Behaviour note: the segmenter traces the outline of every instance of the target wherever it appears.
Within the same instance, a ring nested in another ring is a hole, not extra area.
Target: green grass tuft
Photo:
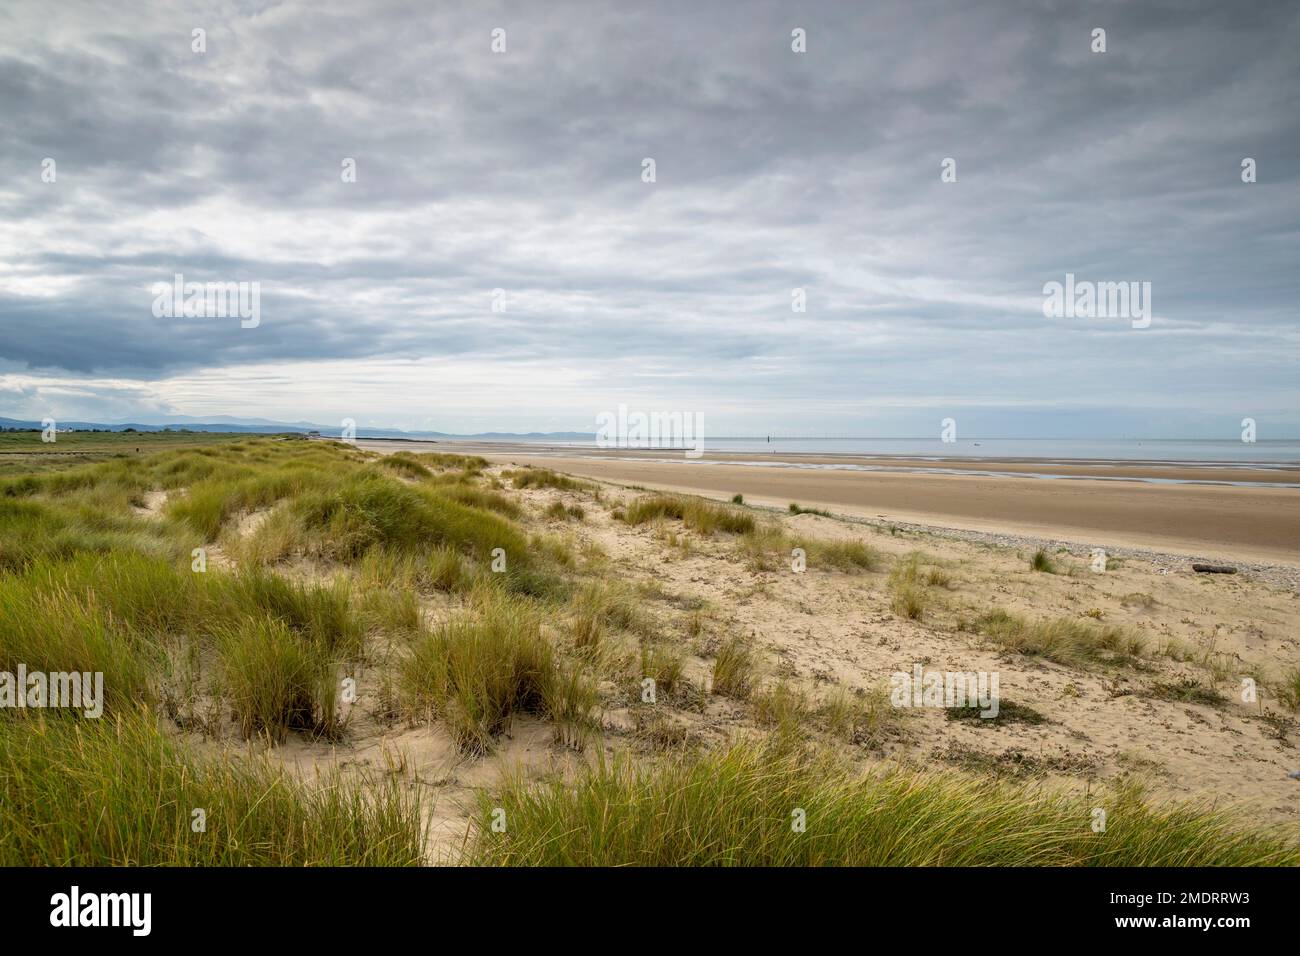
[[[997,646],[1016,653],[1040,657],[1067,665],[1102,663],[1133,664],[1147,651],[1147,642],[1142,636],[1119,626],[1099,626],[1088,621],[1066,618],[1047,619],[1031,622],[1000,609],[996,609],[983,615],[974,622],[976,630]]]
[[[415,866],[424,862],[421,811],[414,795],[395,780],[342,780],[325,776],[311,783],[297,783],[265,760],[232,757],[200,758],[160,729],[149,713],[129,713],[116,720],[80,721],[55,718],[21,722],[0,718],[0,866]],[[204,830],[196,832],[194,810],[203,810]]]
[[[810,514],[829,518],[833,516],[828,510],[813,508],[805,508],[796,503],[791,502],[788,507],[788,513],[793,515]]]
[[[594,487],[590,482],[582,481],[547,469],[527,467],[510,473],[515,489],[540,488],[552,488],[563,491],[575,491],[588,490]]]
[[[755,531],[756,523],[752,515],[724,505],[702,499],[662,495],[639,498],[626,508],[624,520],[634,526],[658,519],[681,520],[687,528],[709,536],[718,531],[744,535]]]
[[[623,755],[579,770],[575,778],[530,784],[516,775],[497,791],[482,794],[464,861],[476,865],[572,866],[1079,866],[1211,866],[1300,864],[1300,844],[1273,831],[1246,829],[1232,813],[1196,806],[1147,804],[1135,788],[1081,798],[944,774],[893,769],[860,775],[840,760],[791,746],[787,738],[780,744],[740,743],[722,752],[683,755],[640,766]],[[1106,807],[1109,825],[1103,834],[1091,830],[1091,807]],[[490,823],[498,806],[509,822],[505,833],[493,832]]]
[[[711,693],[744,701],[751,695],[756,678],[756,662],[752,648],[742,637],[736,636],[725,641],[719,649],[714,664]]]
[[[1035,552],[1030,561],[1030,568],[1034,571],[1052,574],[1057,573],[1057,568],[1055,563],[1049,554],[1044,549],[1040,549]]]
[[[468,753],[486,753],[515,714],[556,712],[571,722],[581,703],[571,698],[585,690],[575,681],[563,686],[564,675],[558,672],[555,652],[541,634],[538,614],[522,600],[483,590],[477,593],[474,613],[458,615],[413,643],[400,672],[400,686],[407,711],[415,715],[432,715],[442,720],[459,748]]]

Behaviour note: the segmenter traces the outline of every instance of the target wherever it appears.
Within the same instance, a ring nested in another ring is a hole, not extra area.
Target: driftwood
[[[1194,563],[1191,568],[1195,571],[1201,573],[1222,574],[1233,574],[1237,573],[1237,569],[1231,566]]]

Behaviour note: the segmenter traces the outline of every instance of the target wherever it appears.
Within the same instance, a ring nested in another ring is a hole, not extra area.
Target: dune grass
[[[341,560],[355,559],[377,544],[396,550],[416,551],[438,544],[450,546],[484,562],[498,546],[521,563],[527,560],[526,539],[514,526],[499,516],[447,499],[434,490],[422,489],[376,475],[365,474],[349,476],[338,488],[304,495],[293,503],[311,540],[309,550]]]
[[[416,591],[399,587],[384,587],[363,591],[358,598],[356,611],[358,619],[366,629],[389,635],[403,635],[416,633],[423,625],[423,615],[420,603],[420,596]]]
[[[646,642],[641,645],[640,656],[640,673],[641,679],[651,678],[655,683],[656,696],[661,694],[672,695],[684,684],[684,654],[680,649],[663,643]]]
[[[355,564],[357,586],[364,592],[395,591],[415,596],[434,592],[459,593],[471,590],[475,584],[484,580],[485,574],[456,549],[445,545],[435,545],[423,553],[416,551],[396,551],[380,546],[372,547]]]
[[[833,736],[849,743],[871,747],[876,746],[898,731],[907,711],[892,707],[888,689],[883,686],[874,686],[864,690],[854,692],[838,684],[828,693],[818,709],[826,731]]]
[[[383,456],[380,460],[380,464],[385,468],[405,477],[415,479],[429,478],[434,474],[429,466],[422,462],[413,454],[409,452],[398,452],[393,454]]]
[[[596,701],[584,674],[559,661],[556,652],[541,633],[539,615],[526,601],[484,587],[474,594],[472,611],[456,616],[414,642],[401,666],[399,680],[406,710],[414,716],[434,716],[441,720],[462,752],[488,753],[495,739],[517,714],[554,717],[570,740]]]
[[[413,795],[393,780],[370,779],[347,782],[328,777],[302,784],[258,758],[200,757],[162,731],[149,712],[128,712],[118,718],[93,721],[55,718],[19,721],[0,718],[0,866],[339,866],[419,866],[424,856],[420,809]]]
[[[1293,667],[1284,673],[1278,683],[1280,697],[1287,706],[1294,710],[1300,710],[1300,667]]]
[[[895,614],[906,619],[918,621],[922,620],[929,605],[928,593],[923,589],[912,584],[899,582],[891,582],[891,608]]]
[[[208,542],[215,540],[225,522],[235,508],[235,498],[233,486],[224,482],[209,481],[194,484],[184,496],[172,498],[168,503],[166,510],[168,515],[186,524],[199,536],[201,541]]]
[[[323,662],[355,659],[364,652],[364,629],[344,587],[297,584],[259,569],[233,575],[217,573],[197,574],[130,552],[106,556],[82,554],[65,561],[39,561],[20,574],[0,576],[0,666],[11,671],[21,662],[31,670],[103,672],[107,713],[157,699],[158,681],[172,639],[183,634],[222,654],[222,687],[247,734],[269,731],[278,738],[289,728],[332,732],[323,677],[314,676],[307,718],[297,718],[299,693],[285,689],[285,674],[299,667],[316,674]],[[265,700],[282,700],[283,719],[263,720],[254,715],[269,713]]]
[[[796,503],[792,502],[788,506],[788,514],[795,515],[810,514],[828,518],[832,517],[831,513],[825,509],[809,508],[803,507]]]
[[[157,522],[141,522],[127,513],[124,499],[123,507],[112,509],[90,506],[71,499],[39,500],[0,497],[0,572],[18,570],[43,559],[61,559],[83,554],[101,554],[128,552],[177,559],[188,550],[178,530]]]
[[[433,550],[427,560],[427,573],[430,586],[436,590],[451,593],[465,592],[471,589],[482,576],[463,556],[453,549],[444,546]]]
[[[796,539],[804,547],[811,566],[818,567],[829,567],[844,571],[866,571],[879,569],[883,559],[880,553],[861,540],[845,540]]]
[[[664,495],[654,495],[640,498],[626,508],[624,514],[626,523],[635,526],[658,519],[681,520],[686,527],[704,535],[711,535],[719,531],[735,534],[749,534],[755,529],[756,523],[753,515],[736,508],[703,499]]]
[[[543,468],[528,467],[508,473],[515,489],[542,488],[551,488],[563,491],[578,491],[589,490],[595,487],[592,483],[577,479]]]
[[[573,628],[575,640],[580,646],[598,644],[601,635],[606,628],[644,635],[652,634],[652,624],[642,611],[636,593],[622,584],[603,581],[588,581],[578,587],[570,601],[574,621]]]
[[[1033,555],[1030,560],[1030,567],[1032,571],[1054,574],[1058,571],[1057,567],[1053,559],[1045,550],[1040,548]]]
[[[268,567],[285,560],[300,550],[304,536],[301,524],[288,501],[272,509],[254,530],[247,534],[234,534],[228,526],[217,541],[231,557],[242,565]]]
[[[387,468],[415,481],[410,485],[348,446],[252,440],[217,448],[189,449],[41,474],[0,484],[0,529],[13,532],[0,539],[0,582],[0,657],[49,670],[103,670],[111,713],[130,703],[155,701],[160,684],[168,707],[180,711],[166,677],[182,646],[191,701],[199,685],[226,704],[244,735],[282,739],[291,730],[337,736],[336,698],[339,667],[364,656],[366,630],[409,636],[422,630],[416,591],[468,591],[488,581],[498,590],[549,597],[564,593],[556,569],[573,559],[558,542],[530,540],[503,514],[520,513],[514,501],[467,484],[486,461],[458,456],[389,456]],[[297,552],[355,566],[360,598],[354,598],[344,575],[328,586],[296,584],[264,567]],[[188,567],[188,547],[219,536],[242,567],[237,573],[193,573]],[[229,533],[233,514],[264,507],[274,510],[247,538]],[[150,487],[169,490],[164,516],[153,519],[133,513]],[[508,574],[487,575],[487,563],[499,553],[509,562]]]
[[[576,866],[1011,866],[1016,865],[1211,866],[1300,864],[1300,844],[1270,831],[1245,828],[1231,813],[1194,806],[1149,804],[1135,788],[1081,798],[944,774],[897,770],[860,775],[835,757],[798,748],[785,739],[777,743],[741,743],[719,752],[683,754],[647,765],[620,755],[579,771],[575,779],[529,784],[516,775],[494,792],[482,794],[464,861],[476,865]],[[1091,807],[1107,808],[1108,827],[1102,834],[1091,830]],[[497,834],[489,827],[494,808],[504,808],[507,830]]]
[[[711,690],[713,694],[744,700],[750,696],[756,680],[756,661],[752,647],[743,637],[735,636],[725,641],[719,649],[714,664]]]
[[[884,560],[882,553],[860,539],[836,540],[811,537],[801,534],[788,534],[777,522],[756,523],[754,528],[738,539],[737,550],[753,569],[768,571],[792,567],[795,548],[803,550],[806,568],[813,570],[831,569],[847,572],[871,571],[880,568]]]
[[[103,673],[104,713],[109,713],[153,698],[152,676],[161,659],[161,648],[140,633],[120,626],[106,607],[83,601],[80,593],[44,577],[39,569],[22,578],[0,577],[0,669],[14,675],[22,665],[30,672]]]
[[[398,553],[432,555],[431,568],[450,590],[471,571],[453,571],[448,551],[464,556],[477,569],[485,571],[499,559],[505,562],[501,585],[519,594],[540,597],[555,597],[567,590],[557,566],[572,562],[572,556],[547,541],[526,536],[512,521],[491,511],[453,499],[446,488],[410,486],[377,474],[352,474],[334,488],[304,495],[292,502],[302,529],[302,549],[309,554],[352,564],[375,547]]]
[[[595,681],[582,663],[571,661],[559,661],[542,684],[544,715],[553,725],[555,742],[581,751],[597,728],[598,722],[595,715],[600,703],[600,695]]]
[[[208,578],[219,602],[224,602],[226,615],[233,617],[248,611],[261,612],[312,642],[320,651],[342,659],[359,658],[364,651],[364,630],[352,610],[349,591],[341,581],[330,585],[313,585],[297,583],[258,568],[233,575]]]
[[[900,561],[891,571],[889,579],[890,605],[893,612],[900,617],[910,620],[922,620],[930,603],[929,593],[919,574],[919,568],[916,561]]]
[[[899,560],[891,570],[889,580],[891,608],[898,616],[911,620],[922,621],[936,602],[935,591],[953,586],[950,575],[921,552],[912,552]]]
[[[282,741],[290,730],[308,732],[316,736],[337,737],[340,729],[337,716],[338,672],[336,664],[320,644],[293,632],[283,622],[270,618],[244,620],[219,636],[222,687],[245,737],[264,735],[277,742]]]
[[[934,558],[919,551],[913,551],[898,560],[891,572],[891,579],[926,588],[948,588],[952,586],[952,578],[948,573]]]
[[[1040,657],[1067,665],[1080,665],[1096,663],[1133,664],[1147,651],[1147,641],[1143,636],[1122,627],[1095,625],[1089,621],[1067,618],[1056,618],[1031,621],[999,608],[983,614],[975,623],[978,632],[997,647],[1023,655]]]
[[[180,462],[184,467],[180,472],[172,471],[177,463],[164,470],[163,486],[173,488],[166,507],[167,515],[186,525],[205,542],[215,541],[224,526],[235,513],[271,506],[287,498],[294,498],[306,492],[332,489],[337,479],[337,468],[316,467],[299,460],[289,459],[259,466],[246,461],[233,462],[223,466]],[[207,475],[183,487],[174,483],[178,475],[189,477],[196,473]],[[324,461],[316,458],[315,463],[324,466]]]
[[[352,459],[344,452],[324,446],[262,440],[125,457],[48,472],[27,474],[0,481],[0,570],[19,567],[39,558],[66,558],[82,553],[115,553],[127,551],[177,559],[195,545],[215,540],[236,512],[266,507],[312,488],[325,488],[336,482],[340,466],[351,467]],[[162,517],[144,518],[134,513],[149,489],[166,490],[170,496]]]
[[[586,514],[584,509],[577,505],[568,505],[558,500],[553,502],[544,510],[543,514],[546,519],[565,521],[572,520],[581,521],[585,519]]]
[[[796,737],[806,734],[810,716],[809,703],[806,694],[786,681],[782,680],[760,689],[751,695],[751,702],[756,723],[760,726],[776,728],[782,735]]]
[[[475,475],[489,467],[490,463],[484,458],[480,456],[470,456],[438,452],[424,452],[414,456],[421,462],[432,468],[442,470],[458,470],[470,475]]]
[[[439,487],[438,496],[465,505],[493,512],[515,520],[522,518],[523,510],[517,502],[498,492],[462,484]]]
[[[1149,689],[1151,695],[1160,699],[1183,703],[1192,703],[1218,707],[1226,703],[1227,697],[1215,688],[1195,678],[1185,677],[1176,680],[1155,682]]]

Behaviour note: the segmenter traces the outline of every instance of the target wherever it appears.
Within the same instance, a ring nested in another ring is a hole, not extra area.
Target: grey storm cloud
[[[710,2],[57,4],[17,0],[0,10],[0,373],[24,377],[0,393],[24,401],[40,378],[113,380],[121,390],[182,377],[189,384],[259,364],[463,360],[509,390],[516,362],[532,367],[540,384],[582,368],[591,387],[615,391],[633,368],[640,387],[730,408],[806,406],[809,419],[872,403],[932,401],[993,407],[1139,406],[1199,414],[1238,407],[1294,429],[1300,404],[1300,255],[1300,7],[1292,3],[800,3]],[[1151,282],[1155,322],[1140,332],[1119,321],[1044,319],[1041,287],[1069,272],[1090,280]],[[258,281],[263,322],[254,330],[223,319],[156,319],[149,288],[178,272],[191,281]],[[1243,157],[1258,161],[1258,183],[1240,181]],[[1106,53],[1089,50],[1092,28],[1107,29]],[[957,160],[957,183],[939,181],[943,158]],[[791,29],[807,31],[807,53],[791,52]],[[793,288],[806,289],[808,312],[791,313]],[[641,182],[642,158],[655,158],[657,182]],[[357,182],[340,181],[343,158],[356,159]],[[507,52],[491,52],[491,30],[506,30]],[[57,161],[57,181],[41,181],[43,158]],[[207,52],[191,51],[193,29],[206,30]],[[493,289],[504,290],[505,312],[490,310]]]

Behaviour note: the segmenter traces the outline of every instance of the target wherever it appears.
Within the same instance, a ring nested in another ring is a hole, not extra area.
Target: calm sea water
[[[1300,440],[1259,441],[1250,444],[1238,441],[1134,440],[981,439],[944,443],[937,439],[792,439],[705,438],[704,449],[712,453],[735,452],[785,454],[792,453],[920,458],[933,459],[958,458],[1034,459],[1047,461],[1104,460],[1233,464],[1275,463],[1300,464]],[[595,448],[594,440],[587,442],[541,442],[545,444],[581,448]]]

